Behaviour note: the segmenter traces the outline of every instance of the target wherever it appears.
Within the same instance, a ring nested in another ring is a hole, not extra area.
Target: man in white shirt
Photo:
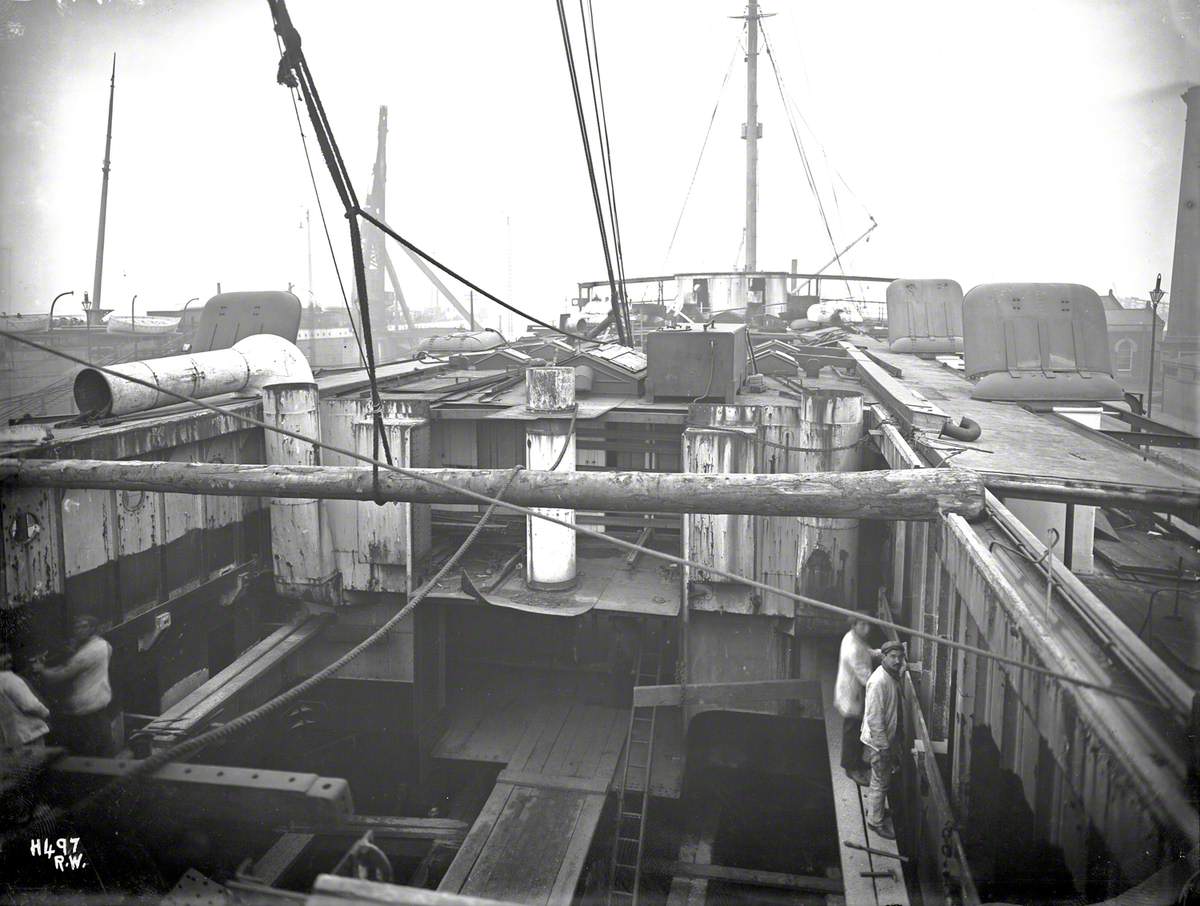
[[[900,696],[900,679],[904,656],[902,642],[888,641],[881,648],[883,659],[881,664],[871,675],[866,687],[864,714],[861,738],[871,770],[870,785],[866,795],[867,824],[881,836],[891,840],[896,838],[891,816],[885,812],[885,802],[892,775],[898,766],[895,750]]]
[[[11,670],[12,658],[8,651],[0,651],[0,750],[15,749],[24,746],[43,746],[48,729],[46,719],[49,715],[49,711],[33,692],[22,678]]]
[[[61,666],[41,669],[41,676],[50,686],[59,687],[59,704],[54,715],[55,736],[61,736],[63,744],[74,753],[80,755],[107,756],[112,754],[113,746],[111,726],[108,710],[112,697],[108,671],[112,648],[108,642],[97,634],[98,620],[90,615],[79,615],[72,622],[71,655]]]
[[[861,786],[869,786],[869,773],[865,768],[862,743],[860,738],[863,714],[865,687],[872,673],[873,659],[880,656],[880,651],[870,648],[867,642],[871,624],[861,619],[854,619],[840,646],[838,674],[835,685],[835,707],[843,718],[841,765],[849,777]]]

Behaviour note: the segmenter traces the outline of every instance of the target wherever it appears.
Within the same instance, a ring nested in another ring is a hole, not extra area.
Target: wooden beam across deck
[[[831,894],[843,894],[843,885],[841,881],[825,878],[684,861],[648,860],[645,868],[645,872],[675,877],[700,878],[707,880],[715,880],[745,886]]]
[[[392,906],[511,906],[502,901],[386,883],[322,874],[317,879],[313,887],[314,893],[304,901],[307,906],[345,906],[350,903],[392,904]]]
[[[151,737],[152,750],[165,749],[204,726],[232,700],[265,678],[301,647],[315,637],[325,623],[325,618],[301,615],[255,644],[224,669],[191,692],[145,726],[141,732]],[[259,699],[264,701],[268,694],[262,694]],[[279,690],[269,689],[270,694]]]
[[[950,420],[950,416],[921,394],[870,358],[862,351],[849,342],[844,341],[839,344],[855,363],[856,372],[865,386],[895,415],[910,429],[919,429],[937,436]]]
[[[712,706],[728,706],[773,701],[798,701],[815,716],[820,713],[822,698],[819,682],[811,680],[790,679],[781,680],[673,685],[639,686],[633,689],[633,707],[679,706],[685,704]]]
[[[168,763],[133,786],[117,800],[123,813],[135,814],[138,807],[150,808],[156,822],[164,825],[171,821],[184,825],[201,821],[260,826],[336,826],[354,812],[349,785],[345,779],[308,773],[186,763]],[[70,796],[84,795],[132,771],[140,763],[135,759],[66,757],[53,764],[48,775],[48,784]]]
[[[975,516],[983,507],[983,482],[973,471],[958,469],[772,474],[520,471],[510,482],[510,469],[407,469],[405,474],[380,470],[376,487],[372,467],[256,465],[247,464],[73,460],[0,460],[0,486],[133,490],[212,495],[432,503],[463,503],[462,490],[523,506],[623,512],[702,513],[920,520],[937,518],[943,511]]]
[[[258,880],[266,885],[273,886],[298,862],[304,851],[315,838],[315,834],[307,833],[285,832],[275,842],[254,864],[251,873]]]

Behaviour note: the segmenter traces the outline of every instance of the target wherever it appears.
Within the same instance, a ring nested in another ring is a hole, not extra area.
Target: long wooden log
[[[821,516],[870,519],[928,520],[945,511],[974,516],[983,508],[984,485],[977,473],[961,469],[922,469],[846,473],[828,472],[797,474],[717,474],[633,472],[565,472],[521,471],[504,494],[504,501],[529,507],[554,507],[597,511],[655,513],[718,513],[775,516]],[[376,500],[371,467],[296,466],[199,463],[72,460],[0,460],[0,480],[5,486],[132,490],[213,495]],[[410,469],[411,473],[450,484],[452,491],[416,478],[380,470],[378,500],[423,503],[464,503],[458,489],[496,497],[510,476],[508,470]]]

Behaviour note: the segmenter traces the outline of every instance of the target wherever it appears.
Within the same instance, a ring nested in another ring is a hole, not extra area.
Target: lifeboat
[[[420,351],[432,353],[459,353],[485,351],[504,345],[506,341],[502,334],[492,328],[473,331],[464,331],[432,337],[425,340],[419,346]]]
[[[859,324],[863,322],[863,317],[854,306],[846,302],[834,301],[823,301],[810,306],[807,311],[806,319],[819,325],[830,324]]]
[[[0,329],[13,333],[30,332],[44,330],[49,326],[49,317],[45,315],[37,315],[25,316],[18,314],[0,316]]]
[[[114,314],[109,316],[106,323],[108,333],[133,334],[163,334],[175,332],[180,322],[180,318],[175,318],[152,316],[127,316]]]

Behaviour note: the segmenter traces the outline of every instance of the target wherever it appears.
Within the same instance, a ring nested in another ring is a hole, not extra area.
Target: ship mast
[[[102,170],[103,174],[96,256],[93,285],[92,306],[97,312],[101,307],[101,292],[108,189],[109,181],[113,110],[115,91],[115,70],[116,56],[114,52],[110,88],[110,96],[108,108],[107,129],[104,159]]]
[[[757,173],[758,155],[757,142],[762,133],[758,121],[757,82],[758,26],[758,0],[749,0],[746,18],[747,22],[747,115],[742,137],[746,140],[746,221],[745,247],[746,251],[745,269],[748,273],[756,271],[757,209]]]

